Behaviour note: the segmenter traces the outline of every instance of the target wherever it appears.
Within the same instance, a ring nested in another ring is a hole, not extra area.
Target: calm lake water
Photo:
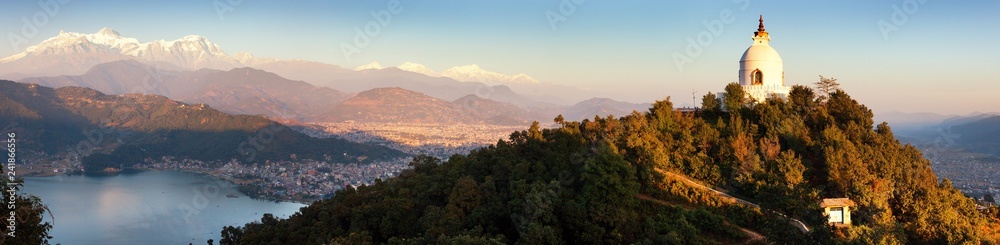
[[[258,221],[264,213],[271,213],[278,217],[286,218],[305,205],[296,203],[254,200],[239,192],[236,186],[228,182],[203,174],[175,171],[139,171],[109,176],[81,176],[27,177],[22,192],[38,196],[50,209],[55,219],[50,235],[52,244],[61,243],[65,245],[78,244],[205,244],[209,238],[218,244],[221,228],[226,225],[241,226],[248,222]],[[52,222],[47,214],[45,220]]]

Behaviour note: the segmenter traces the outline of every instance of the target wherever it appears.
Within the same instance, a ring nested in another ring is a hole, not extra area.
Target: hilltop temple
[[[753,43],[743,54],[740,60],[739,83],[748,95],[760,102],[773,95],[782,98],[786,98],[790,90],[790,86],[785,86],[784,81],[783,62],[776,50],[769,45],[770,39],[768,32],[765,31],[762,15],[760,15],[758,30],[754,32]]]

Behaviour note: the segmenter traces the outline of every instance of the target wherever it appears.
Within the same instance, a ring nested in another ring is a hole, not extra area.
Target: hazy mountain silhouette
[[[226,71],[204,69],[193,71],[183,71],[158,69],[134,60],[125,60],[100,64],[81,76],[66,76],[27,78],[19,81],[53,87],[76,86],[92,88],[108,94],[140,93],[162,95],[177,100],[190,103],[205,103],[228,113],[249,114],[259,114],[308,120],[314,118],[316,114],[345,99],[347,94],[325,87],[317,87],[301,81],[289,80],[272,73],[251,68],[238,68]]]
[[[52,88],[36,85],[0,80],[0,111],[5,116],[0,119],[0,125],[16,125],[19,134],[30,138],[23,149],[34,149],[51,154],[69,154],[83,157],[92,153],[102,154],[108,160],[112,161],[122,156],[139,154],[143,157],[171,156],[204,160],[227,160],[256,161],[286,159],[295,154],[301,158],[323,159],[328,157],[339,162],[356,162],[358,156],[367,156],[372,160],[385,159],[402,156],[400,152],[383,147],[349,142],[338,139],[319,139],[308,136],[261,116],[239,115],[226,114],[203,104],[188,104],[171,100],[163,96],[130,94],[124,95],[107,95],[93,89],[77,87]],[[268,142],[256,142],[267,146],[258,148],[248,147],[246,143],[262,134],[268,134]],[[118,149],[131,149],[124,153]]]
[[[563,110],[562,114],[566,120],[575,120],[592,119],[596,116],[605,117],[609,115],[613,115],[616,117],[626,116],[634,111],[644,112],[649,108],[650,104],[646,104],[622,102],[606,98],[593,98],[578,103]]]

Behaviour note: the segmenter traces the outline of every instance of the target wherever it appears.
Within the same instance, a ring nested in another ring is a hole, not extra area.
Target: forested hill
[[[527,130],[512,133],[509,140],[443,161],[428,157],[415,158],[410,169],[396,177],[353,189],[339,190],[333,198],[314,203],[287,219],[277,219],[266,213],[260,222],[222,229],[223,244],[483,244],[506,243],[535,244],[696,244],[761,242],[757,234],[766,235],[767,242],[782,244],[970,244],[999,242],[997,216],[980,214],[973,203],[945,180],[939,181],[917,148],[899,143],[886,123],[874,125],[871,111],[840,90],[821,96],[808,87],[794,86],[788,100],[769,100],[761,104],[744,99],[742,88],[734,83],[726,87],[727,97],[718,102],[711,93],[704,97],[705,108],[696,115],[676,112],[669,100],[655,102],[648,112],[636,112],[621,118],[597,118],[574,123],[555,118],[562,127],[542,130],[535,124]],[[847,197],[857,203],[852,212],[853,227],[841,228],[827,226],[818,203],[822,198]],[[671,177],[680,174],[693,178],[760,205],[756,207],[735,203]],[[803,221],[811,230],[805,234],[791,226],[785,216]]]
[[[106,95],[91,89],[76,87],[50,88],[33,84],[26,84],[0,80],[0,125],[9,125],[18,130],[23,143],[19,150],[31,150],[48,154],[64,154],[82,156],[85,168],[101,170],[105,166],[115,166],[131,164],[146,158],[165,156],[203,160],[223,160],[236,159],[246,163],[285,159],[295,157],[301,159],[328,159],[335,162],[347,162],[370,161],[403,157],[403,153],[385,147],[353,143],[337,139],[319,139],[310,137],[261,116],[225,114],[203,104],[192,105],[174,101],[162,96],[130,94],[124,95]]]

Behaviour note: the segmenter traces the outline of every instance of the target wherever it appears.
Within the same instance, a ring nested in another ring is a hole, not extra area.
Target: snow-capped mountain
[[[539,83],[538,81],[524,74],[519,74],[512,76],[510,76],[482,69],[476,63],[471,65],[467,65],[449,68],[441,73],[443,76],[452,78],[460,81],[481,82],[489,84],[508,84],[531,83]]]
[[[255,67],[266,64],[270,64],[280,62],[282,62],[282,60],[271,58],[258,58],[247,52],[241,51],[240,52],[236,52],[233,56],[242,66]],[[285,62],[290,62],[289,60]]]
[[[441,75],[433,70],[421,64],[410,62],[404,62],[404,63],[396,67],[402,70],[411,72],[418,73],[433,77],[440,77]]]
[[[170,41],[160,40],[145,42],[125,36],[109,28],[103,28],[97,32],[88,34],[62,31],[57,35],[28,48],[23,52],[0,59],[0,79],[17,80],[34,77],[69,76],[83,75],[92,68],[103,63],[127,60],[134,60],[159,70],[172,71],[196,70],[205,68],[223,71],[245,67],[271,72],[294,81],[303,81],[313,85],[328,87],[347,92],[358,92],[374,88],[398,86],[449,100],[453,100],[469,94],[475,94],[488,99],[511,103],[521,106],[533,106],[540,102],[559,105],[567,105],[571,102],[601,95],[595,91],[585,91],[566,86],[540,82],[524,74],[508,75],[483,69],[477,65],[458,66],[439,72],[418,63],[406,62],[396,67],[385,68],[377,62],[350,69],[326,63],[300,60],[283,60],[255,57],[249,53],[239,52],[229,55],[218,45],[201,36],[191,35]]]
[[[503,84],[536,84],[540,82],[524,74],[519,74],[511,76],[491,71],[485,70],[475,64],[455,67],[450,68],[439,73],[421,64],[410,62],[405,62],[395,68],[402,70],[422,74],[432,77],[448,77],[459,81],[472,82],[479,82],[492,85]],[[384,69],[378,62],[373,62],[358,67],[354,69],[358,71],[369,69]]]
[[[358,71],[366,70],[371,69],[379,70],[385,68],[377,62],[372,62],[367,64],[356,67],[355,70]]]
[[[0,60],[0,74],[20,73],[27,75],[56,75],[81,74],[95,65],[112,61],[133,59],[152,64],[168,64],[176,68],[191,69],[207,68],[224,70],[274,61],[270,59],[258,59],[246,53],[239,53],[235,56],[228,55],[221,48],[204,37],[196,35],[190,35],[171,41],[161,40],[142,42],[134,38],[125,37],[116,31],[106,27],[96,33],[88,34],[61,31],[57,36],[48,39],[35,46],[28,47],[25,51]]]

